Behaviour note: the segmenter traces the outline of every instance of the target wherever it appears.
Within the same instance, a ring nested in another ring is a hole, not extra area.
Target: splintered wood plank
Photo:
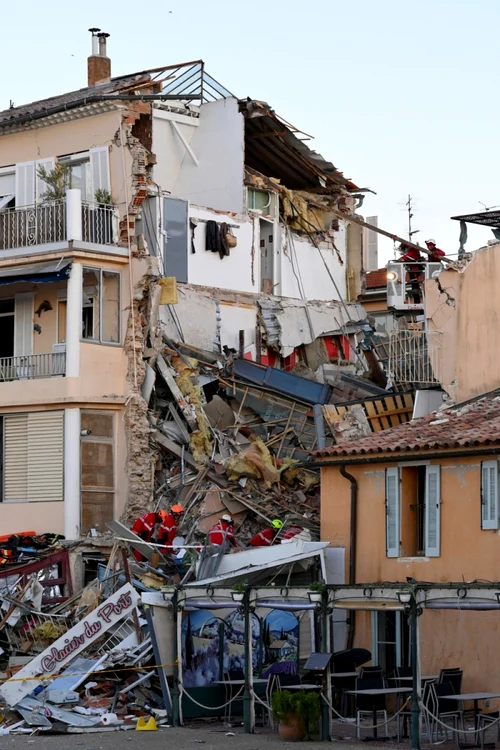
[[[373,402],[371,401],[365,401],[364,405],[367,416],[373,431],[377,432],[382,430],[382,426],[380,422],[379,417]]]

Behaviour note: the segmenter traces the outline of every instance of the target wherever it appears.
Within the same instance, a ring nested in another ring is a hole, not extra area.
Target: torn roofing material
[[[372,271],[366,273],[366,289],[387,288],[387,268],[381,268],[376,270]]]
[[[340,445],[335,445],[313,453],[317,457],[350,456],[383,453],[398,453],[417,450],[432,451],[441,448],[461,448],[495,444],[500,442],[500,389],[479,399],[435,412],[424,417],[358,440],[354,440]]]
[[[331,390],[330,386],[313,381],[273,367],[260,365],[244,359],[236,359],[233,366],[235,375],[258,385],[266,387],[289,396],[300,401],[312,404],[324,404],[328,402]]]
[[[267,103],[249,99],[239,101],[240,109],[245,118],[245,158],[247,166],[269,177],[278,178],[283,185],[294,190],[310,190],[327,193],[343,189],[353,193],[359,188],[341,173],[336,167],[306,145],[296,136],[291,127],[282,120]]]

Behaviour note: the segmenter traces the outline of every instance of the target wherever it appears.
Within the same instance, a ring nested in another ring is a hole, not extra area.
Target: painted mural
[[[263,666],[266,667],[279,663],[296,663],[298,658],[299,638],[299,622],[296,616],[291,612],[276,610],[272,610],[265,618],[262,625],[263,657]]]
[[[223,678],[221,671],[221,651],[223,654],[223,673],[244,670],[244,618],[238,610],[233,610],[223,621],[208,610],[197,610],[186,615],[182,624],[182,651],[183,683],[185,687],[203,687]],[[299,636],[299,621],[292,612],[273,610],[262,621],[252,612],[252,659],[254,675],[270,668],[274,671],[294,671],[298,656]],[[223,644],[220,643],[221,623],[223,623]]]

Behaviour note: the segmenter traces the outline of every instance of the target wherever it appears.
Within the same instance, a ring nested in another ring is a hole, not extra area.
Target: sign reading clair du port
[[[48,676],[58,672],[66,665],[79,653],[87,648],[116,623],[131,613],[138,603],[140,599],[139,595],[130,584],[126,584],[97,608],[87,617],[81,621],[38,656],[32,660],[22,669],[16,673],[14,678],[5,682],[0,688],[0,695],[9,706],[14,706],[38,686],[40,681],[32,678]]]

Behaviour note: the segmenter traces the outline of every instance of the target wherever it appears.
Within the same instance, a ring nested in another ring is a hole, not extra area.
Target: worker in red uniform
[[[277,535],[283,527],[283,521],[276,519],[271,522],[271,527],[264,529],[257,534],[249,541],[249,545],[255,547],[271,546],[273,543]]]
[[[175,504],[170,508],[170,512],[164,511],[160,511],[161,519],[160,526],[158,531],[157,540],[158,543],[171,547],[174,539],[177,535],[178,528],[184,512],[184,508],[179,504]]]
[[[161,517],[159,513],[153,512],[149,512],[144,514],[133,523],[131,530],[146,542],[151,542],[153,537],[156,525],[161,521]],[[146,558],[137,550],[133,550],[134,556],[138,562],[144,562]]]
[[[281,537],[283,541],[292,539],[300,534],[304,531],[304,528],[297,525],[291,525],[286,531],[282,533]]]
[[[213,526],[208,533],[208,543],[214,546],[220,546],[227,540],[233,547],[237,547],[237,543],[233,526],[233,521],[230,515],[224,514],[218,522],[218,523]]]
[[[409,246],[402,242],[398,250],[404,254],[397,261],[408,264],[407,268],[409,279],[411,283],[411,296],[413,299],[414,304],[420,304],[421,300],[420,291],[420,283],[423,267],[421,264],[425,261],[418,248]]]
[[[425,243],[429,251],[428,256],[428,262],[441,262],[441,258],[445,257],[445,252],[438,248],[434,239],[429,239],[425,241]]]

